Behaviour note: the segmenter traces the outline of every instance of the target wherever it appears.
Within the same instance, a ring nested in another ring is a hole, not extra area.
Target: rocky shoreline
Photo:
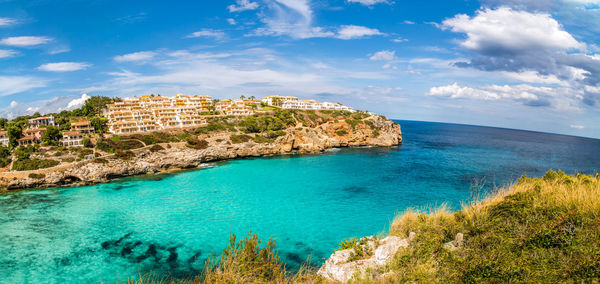
[[[272,142],[258,143],[252,140],[236,144],[229,140],[231,133],[218,133],[211,135],[200,135],[199,138],[208,141],[208,147],[199,150],[191,148],[184,142],[156,144],[133,150],[134,156],[125,158],[109,155],[89,160],[39,170],[16,172],[12,171],[0,173],[0,190],[10,190],[55,187],[63,187],[85,185],[107,182],[117,178],[185,169],[196,168],[205,163],[240,158],[287,154],[300,154],[319,153],[331,148],[371,146],[389,147],[403,143],[400,125],[381,116],[373,115],[363,119],[361,124],[352,125],[343,120],[329,121],[314,127],[307,127],[300,124],[285,129],[285,135],[279,137]]]

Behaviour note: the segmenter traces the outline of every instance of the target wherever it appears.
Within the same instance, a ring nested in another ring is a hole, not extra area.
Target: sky
[[[218,99],[277,94],[342,103],[358,109],[380,113],[394,119],[433,121],[495,126],[600,138],[600,0],[442,0],[420,1],[380,0],[225,0],[212,1],[0,0],[0,116],[9,118],[38,111],[45,113],[78,107],[89,97],[94,95],[129,97],[152,93],[171,96],[176,93],[209,95]]]

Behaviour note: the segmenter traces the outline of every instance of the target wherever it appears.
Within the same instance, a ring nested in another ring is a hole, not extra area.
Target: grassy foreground
[[[397,217],[391,225],[390,234],[405,237],[411,232],[416,232],[416,236],[408,248],[400,249],[392,261],[377,274],[385,273],[385,277],[366,276],[356,282],[400,283],[409,282],[461,283],[486,282],[539,282],[546,283],[569,282],[598,282],[600,278],[600,174],[570,176],[560,172],[549,171],[543,178],[529,178],[523,175],[514,186],[503,189],[481,202],[464,206],[462,210],[452,213],[442,208],[430,214],[409,210]],[[262,249],[255,235],[238,242],[233,237],[218,263],[211,264],[196,278],[185,282],[195,283],[300,282],[327,282],[315,275],[314,270],[305,270],[293,275],[287,273],[276,253],[272,239]],[[464,243],[454,250],[445,248],[444,244],[453,240],[458,232],[464,234]],[[142,279],[134,283],[172,283],[168,280]]]

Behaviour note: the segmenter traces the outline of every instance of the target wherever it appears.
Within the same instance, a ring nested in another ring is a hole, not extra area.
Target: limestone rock
[[[321,267],[318,271],[317,274],[327,279],[338,281],[345,282],[351,279],[354,274],[363,274],[369,269],[376,269],[384,266],[390,261],[400,248],[405,248],[409,246],[409,242],[414,238],[415,234],[411,233],[409,237],[405,239],[394,236],[389,236],[381,240],[368,242],[367,246],[371,247],[374,251],[371,257],[365,259],[350,261],[349,260],[352,255],[353,249],[349,249],[337,251],[332,254]]]

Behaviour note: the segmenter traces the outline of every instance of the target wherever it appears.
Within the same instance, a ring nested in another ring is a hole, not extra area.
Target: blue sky
[[[218,98],[280,94],[338,102],[398,119],[437,121],[517,128],[600,138],[600,0],[485,0],[481,1],[303,0],[141,1],[75,0],[52,1],[48,0],[22,1],[0,0],[0,115],[5,117],[77,107],[87,96],[98,95],[128,97],[150,93],[172,95],[176,93],[205,94]]]

